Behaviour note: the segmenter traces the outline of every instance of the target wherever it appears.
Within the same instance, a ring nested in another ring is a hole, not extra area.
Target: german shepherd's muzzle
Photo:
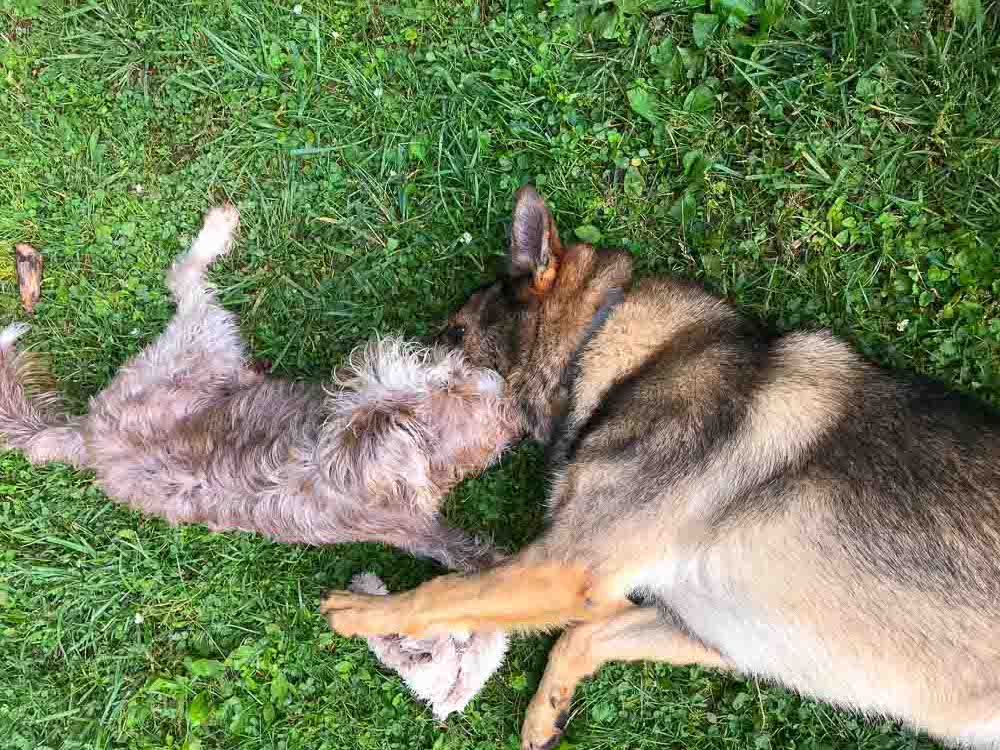
[[[538,540],[506,563],[478,575],[440,577],[404,594],[384,598],[335,593],[322,606],[340,634],[427,633],[494,628],[528,630],[570,626],[555,646],[521,734],[524,748],[547,748],[559,737],[576,683],[610,660],[655,660],[678,664],[696,663],[774,679],[804,693],[863,712],[893,716],[954,744],[1000,749],[1000,419],[983,404],[927,381],[894,376],[869,363],[828,333],[765,334],[722,301],[692,285],[665,278],[633,280],[629,255],[580,244],[563,246],[543,200],[528,186],[516,197],[508,277],[477,293],[452,317],[448,335],[475,365],[496,368],[508,381],[533,436],[548,446],[553,479],[550,529]]]

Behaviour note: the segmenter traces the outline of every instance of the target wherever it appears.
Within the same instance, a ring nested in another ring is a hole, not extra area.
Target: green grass
[[[1000,396],[1000,4],[995,0],[722,0],[711,3],[567,0],[428,2],[198,0],[92,3],[0,0],[0,322],[19,317],[10,244],[28,240],[44,250],[47,274],[29,343],[52,355],[53,368],[77,404],[101,387],[124,359],[157,334],[172,313],[161,272],[197,229],[203,209],[228,196],[244,213],[240,247],[213,273],[255,351],[288,376],[321,377],[354,345],[374,332],[424,333],[495,269],[514,188],[530,178],[549,196],[563,232],[631,248],[643,272],[669,272],[704,281],[746,310],[783,327],[831,327],[886,364],[926,372],[995,402]],[[515,748],[522,713],[544,666],[547,639],[519,639],[500,673],[467,711],[439,726],[357,642],[332,637],[316,612],[320,590],[369,568],[400,589],[432,575],[432,567],[373,545],[306,549],[195,528],[173,529],[108,503],[84,476],[58,467],[35,469],[10,452],[0,457],[0,737],[9,749],[74,748]],[[925,738],[801,699],[782,689],[698,670],[651,665],[609,666],[579,692],[565,748],[908,748],[931,745]],[[447,506],[454,519],[513,548],[538,533],[545,478],[538,450],[525,446],[486,476],[460,487]]]

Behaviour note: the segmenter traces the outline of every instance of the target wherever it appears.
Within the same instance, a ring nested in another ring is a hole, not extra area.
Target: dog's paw
[[[521,731],[521,750],[548,750],[558,744],[568,721],[572,692],[564,690],[545,690],[544,682],[529,706]]]
[[[391,635],[398,632],[395,625],[391,606],[386,606],[391,601],[390,597],[355,593],[347,591],[335,591],[326,595],[321,604],[320,611],[334,631],[346,637]]]
[[[549,730],[530,735],[525,735],[522,731],[521,750],[550,750],[558,745],[564,733],[560,730],[556,730],[550,729]]]
[[[193,249],[197,255],[202,255],[209,261],[220,255],[227,253],[231,247],[234,234],[239,225],[240,215],[234,204],[228,203],[212,208],[206,213],[203,225]]]
[[[238,210],[234,204],[227,202],[220,206],[214,207],[208,211],[205,217],[204,228],[226,234],[232,234],[238,227],[240,219],[240,215]]]

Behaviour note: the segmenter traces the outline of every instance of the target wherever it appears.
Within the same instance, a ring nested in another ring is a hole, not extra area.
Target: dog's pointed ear
[[[517,277],[530,275],[532,279],[532,290],[540,296],[549,291],[556,280],[562,249],[555,222],[543,199],[530,184],[519,189],[515,197],[509,256],[511,276]]]

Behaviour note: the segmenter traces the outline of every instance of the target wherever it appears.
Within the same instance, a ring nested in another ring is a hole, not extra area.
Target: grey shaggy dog
[[[494,371],[468,366],[460,353],[416,346],[394,338],[380,339],[355,352],[329,385],[283,381],[260,374],[247,357],[235,316],[222,308],[203,278],[210,263],[230,249],[240,216],[233,206],[212,209],[189,251],[178,258],[167,277],[178,311],[163,334],[124,366],[106,389],[92,399],[86,416],[70,416],[37,358],[14,347],[26,326],[15,323],[0,332],[0,447],[19,449],[35,464],[57,461],[95,470],[97,483],[110,498],[175,524],[201,523],[212,529],[257,532],[278,541],[318,544],[365,541],[385,543],[457,570],[473,571],[502,559],[496,549],[445,523],[438,512],[445,493],[462,478],[489,466],[524,429],[504,397],[504,383]],[[388,637],[369,640],[382,663],[398,671],[417,696],[428,701],[438,718],[463,708],[502,661],[508,639],[502,632],[445,635],[419,641]],[[360,580],[363,591],[381,582],[370,576]]]
[[[393,338],[380,339],[357,351],[329,385],[282,381],[257,373],[248,360],[235,316],[218,305],[203,276],[211,261],[229,250],[239,217],[234,206],[211,209],[191,249],[176,261],[167,278],[178,308],[166,331],[120,370],[108,387],[91,400],[88,415],[79,418],[67,414],[34,357],[13,347],[26,326],[12,325],[0,332],[0,436],[34,463],[59,461],[94,470],[100,487],[110,498],[173,523],[201,523],[215,530],[255,531],[278,541],[323,544],[357,541],[383,542],[459,570],[472,570],[499,559],[493,548],[444,523],[438,512],[443,496],[458,480],[493,463],[522,429],[503,397],[503,382],[494,372],[468,366],[460,354],[437,348],[420,348]]]

